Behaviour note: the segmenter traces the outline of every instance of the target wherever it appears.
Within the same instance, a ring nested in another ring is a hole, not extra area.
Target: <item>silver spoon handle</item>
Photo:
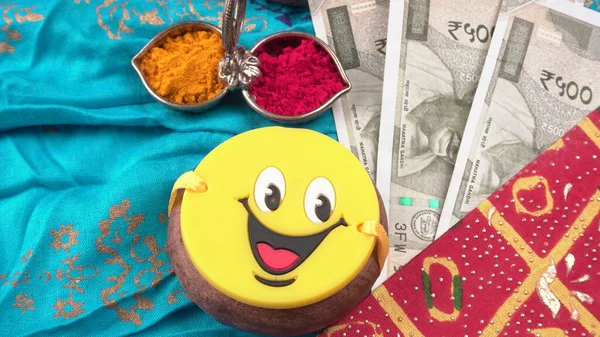
[[[239,40],[242,32],[245,15],[246,5],[246,0],[226,0],[223,13],[222,30],[222,41],[226,54],[219,64],[219,78],[227,84],[229,90],[234,90],[248,86],[257,78],[262,75],[259,68],[261,62],[253,55],[241,46],[236,46]]]

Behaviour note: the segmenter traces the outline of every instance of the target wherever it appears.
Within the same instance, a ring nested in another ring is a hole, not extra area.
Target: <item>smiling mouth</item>
[[[306,236],[289,236],[277,233],[271,230],[259,221],[250,209],[248,203],[248,198],[244,198],[239,200],[247,211],[248,215],[248,230],[250,243],[253,254],[256,260],[263,270],[272,275],[282,275],[290,272],[303,263],[325,238],[327,235],[339,226],[347,226],[343,217],[330,227],[318,233]],[[266,285],[276,287],[282,287],[292,284],[296,279],[294,278],[286,280],[272,280],[266,279],[255,274],[255,278],[260,282]]]

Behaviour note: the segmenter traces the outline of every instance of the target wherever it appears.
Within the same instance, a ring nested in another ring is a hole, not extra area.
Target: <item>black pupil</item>
[[[318,218],[323,222],[327,221],[329,219],[331,211],[331,206],[330,202],[328,198],[322,195],[320,195],[317,199],[321,201],[321,205],[315,205],[315,211],[317,218]]]
[[[265,203],[268,208],[272,211],[274,211],[279,207],[281,199],[281,195],[280,191],[277,186],[273,185],[269,185],[268,188],[270,191],[270,195],[268,192],[265,196]]]

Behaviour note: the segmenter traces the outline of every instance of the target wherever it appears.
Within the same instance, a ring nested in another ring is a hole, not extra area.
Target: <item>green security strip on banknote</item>
[[[388,277],[429,245],[434,239],[443,203],[451,177],[464,129],[495,27],[495,23],[500,9],[501,0],[405,0],[390,3],[390,18],[387,49],[386,69],[378,157],[377,185],[389,209],[389,224],[394,229],[390,234],[390,253],[388,259]],[[410,206],[397,202],[401,197],[428,201],[423,203],[411,202]]]
[[[546,0],[526,3],[500,16],[465,131],[470,137],[463,139],[438,228],[436,238],[442,234],[575,125],[591,111],[600,105],[600,14],[574,3],[562,0]]]
[[[419,205],[434,209],[439,209],[440,207],[440,200],[438,199],[431,199],[421,200],[410,197],[400,197],[400,205],[405,206],[421,206]]]

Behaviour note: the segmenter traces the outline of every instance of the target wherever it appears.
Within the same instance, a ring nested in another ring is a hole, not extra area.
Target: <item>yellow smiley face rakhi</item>
[[[356,157],[339,143],[326,136],[310,130],[278,127],[268,127],[243,133],[224,142],[208,154],[194,170],[181,175],[174,185],[169,206],[169,227],[168,250],[177,276],[192,300],[203,309],[221,322],[250,332],[273,335],[295,335],[315,331],[335,322],[365,298],[379,275],[388,250],[384,208],[369,175]]]

